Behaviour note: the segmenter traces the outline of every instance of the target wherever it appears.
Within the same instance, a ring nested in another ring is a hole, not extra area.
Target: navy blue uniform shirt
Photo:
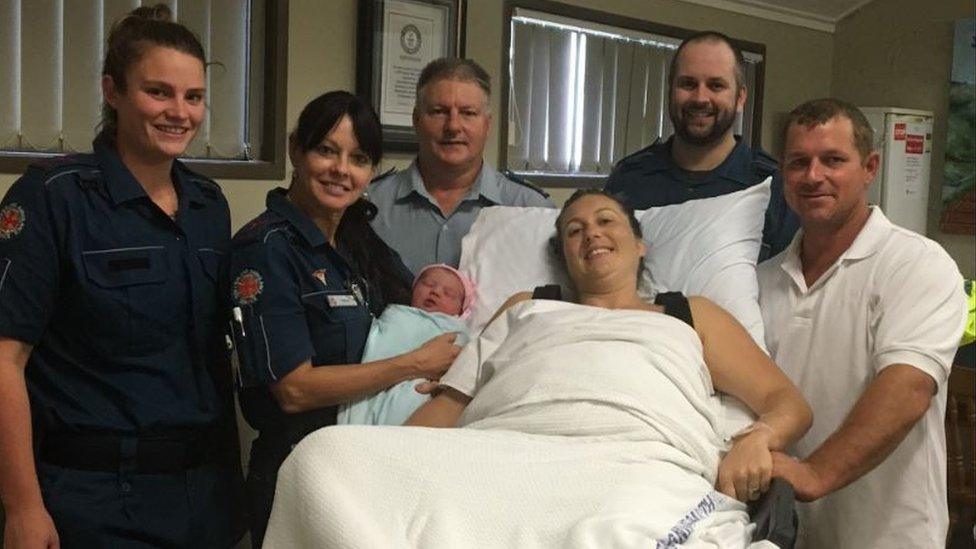
[[[286,414],[281,410],[267,386],[308,360],[316,367],[360,362],[373,316],[381,313],[386,304],[378,286],[362,277],[346,253],[331,246],[322,231],[287,199],[285,189],[278,188],[267,193],[266,211],[242,228],[234,237],[231,272],[233,305],[241,310],[243,332],[235,335],[240,360],[243,412],[249,423],[261,432],[262,437],[285,437],[291,445],[313,429],[335,423],[337,407],[333,406],[298,414]],[[404,284],[410,284],[410,274],[400,263]]]
[[[690,200],[720,196],[741,190],[763,182],[767,177],[772,176],[770,202],[766,212],[759,262],[771,257],[788,246],[799,226],[799,220],[785,202],[781,175],[776,160],[761,150],[750,148],[737,137],[736,145],[725,160],[716,168],[707,172],[689,172],[676,165],[671,156],[672,138],[664,142],[657,142],[620,160],[609,176],[605,190],[618,195],[632,208],[641,209],[683,203]]]
[[[222,281],[229,244],[230,227],[228,206],[217,185],[174,162],[172,177],[179,199],[178,213],[173,220],[152,202],[109,143],[96,138],[93,154],[70,156],[51,168],[31,167],[12,187],[0,205],[0,334],[35,346],[25,370],[35,426],[42,430],[127,434],[160,432],[176,428],[206,427],[215,423],[231,397],[229,365],[224,337],[225,308],[218,303],[225,291]]]

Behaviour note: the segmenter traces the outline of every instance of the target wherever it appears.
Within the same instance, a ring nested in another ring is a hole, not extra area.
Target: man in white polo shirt
[[[802,228],[786,251],[759,266],[760,297],[769,352],[809,401],[814,411],[814,426],[794,448],[799,460],[780,454],[774,455],[774,474],[788,480],[796,489],[800,522],[798,546],[812,548],[907,548],[944,546],[947,526],[946,471],[943,417],[950,364],[964,326],[966,305],[961,276],[955,263],[937,243],[889,222],[879,208],[867,205],[866,192],[879,167],[879,155],[872,150],[873,133],[862,113],[853,106],[831,98],[808,102],[793,110],[785,130],[781,166],[787,203],[799,216]]]

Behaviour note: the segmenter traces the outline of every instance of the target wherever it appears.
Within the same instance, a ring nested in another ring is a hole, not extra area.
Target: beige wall
[[[835,31],[835,50],[845,52],[834,61],[831,92],[858,105],[891,106],[934,111],[932,176],[930,190],[928,235],[941,243],[956,260],[965,277],[973,278],[976,270],[976,238],[971,236],[945,234],[938,231],[938,219],[941,209],[941,194],[947,121],[948,85],[951,69],[952,45],[955,19],[974,16],[973,0],[941,0],[934,2],[919,2],[915,0],[877,0],[841,22]]]

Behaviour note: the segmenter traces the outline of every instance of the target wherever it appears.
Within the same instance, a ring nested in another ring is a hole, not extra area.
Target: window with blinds
[[[88,151],[100,120],[102,100],[100,82],[106,39],[113,23],[141,4],[156,4],[159,0],[0,0],[0,58],[6,61],[0,65],[0,154],[34,156]],[[265,138],[272,139],[262,115],[276,100],[266,96],[266,43],[268,11],[277,12],[276,3],[262,0],[162,0],[171,7],[175,19],[197,34],[209,60],[206,118],[185,156],[198,159],[251,161],[262,160]]]
[[[514,8],[510,22],[509,89],[508,93],[506,167],[519,174],[552,177],[542,181],[548,185],[577,185],[589,178],[604,178],[619,159],[673,133],[667,110],[668,95],[667,74],[670,61],[681,40],[676,37],[619,27],[521,8]],[[743,51],[747,64],[747,105],[736,121],[735,132],[749,143],[755,122],[757,73],[763,58],[762,54]]]

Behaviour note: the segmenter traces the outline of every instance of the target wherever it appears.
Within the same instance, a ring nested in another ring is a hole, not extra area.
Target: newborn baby
[[[402,354],[416,349],[432,338],[445,333],[458,332],[456,344],[462,346],[468,341],[467,329],[461,320],[469,313],[476,296],[475,286],[471,280],[452,267],[444,264],[434,264],[421,270],[414,283],[410,306],[390,304],[378,319],[372,323],[362,358],[364,363]],[[414,387],[420,380],[407,380],[360,401],[339,406],[337,424],[401,425],[430,396],[417,393]]]

